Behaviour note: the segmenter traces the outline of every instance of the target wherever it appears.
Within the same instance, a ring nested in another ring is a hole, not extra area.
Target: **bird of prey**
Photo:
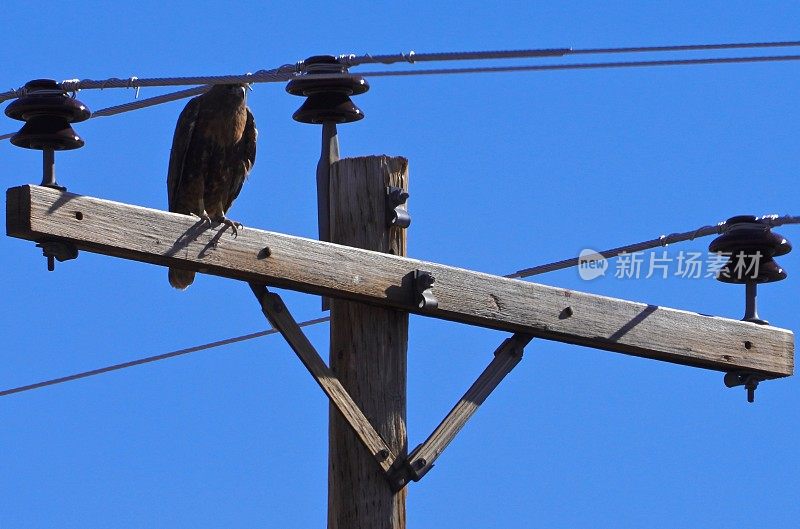
[[[167,180],[169,211],[196,216],[209,224],[221,223],[231,228],[235,237],[241,224],[227,219],[225,215],[240,192],[243,184],[255,161],[257,131],[252,113],[246,104],[246,84],[225,84],[214,86],[207,92],[190,100],[180,115],[175,130],[169,163]],[[194,280],[195,272],[169,268],[169,283],[177,289],[186,289]]]

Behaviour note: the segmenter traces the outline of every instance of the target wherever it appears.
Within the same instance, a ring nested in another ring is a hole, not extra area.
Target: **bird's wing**
[[[231,165],[235,168],[231,183],[231,187],[227,202],[224,209],[225,213],[229,209],[233,202],[238,196],[242,188],[244,182],[255,162],[256,150],[257,131],[253,115],[248,107],[245,127],[242,138],[235,151]]]
[[[180,188],[184,172],[185,159],[191,142],[197,120],[200,103],[199,104],[200,97],[196,97],[189,101],[179,116],[176,126],[169,161],[167,182],[169,210],[172,211],[176,203],[176,196]]]

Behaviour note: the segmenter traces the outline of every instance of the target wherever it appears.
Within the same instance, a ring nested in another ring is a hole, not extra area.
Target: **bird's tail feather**
[[[169,268],[168,276],[170,285],[175,288],[182,290],[186,289],[194,280],[196,272],[178,269]]]

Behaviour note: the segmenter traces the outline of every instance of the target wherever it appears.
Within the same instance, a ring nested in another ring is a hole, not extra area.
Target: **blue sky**
[[[340,127],[341,155],[405,155],[411,162],[409,256],[499,274],[576,255],[583,248],[602,249],[717,222],[738,214],[800,214],[797,189],[799,64],[767,64],[370,79],[371,90],[356,99],[367,119]],[[750,406],[741,388],[725,389],[722,374],[534,339],[524,358],[420,483],[411,484],[408,502],[409,528],[792,527],[800,515],[797,449],[800,384],[795,377],[764,383]],[[0,528],[86,527],[323,527],[326,517],[327,401],[286,344],[273,336],[0,399]],[[799,39],[797,2],[566,2],[346,2],[118,2],[7,2],[3,6],[0,58],[3,91],[36,78],[119,78],[238,73],[279,66],[314,54],[420,52],[559,47],[575,48]],[[2,334],[0,389],[265,329],[266,324],[246,284],[203,275],[185,293],[172,290],[161,267],[84,253],[50,273],[34,244],[5,237],[0,239]],[[257,163],[230,214],[247,226],[315,238],[315,175],[320,129],[290,120],[301,101],[276,84],[257,85],[249,98],[260,131]],[[166,166],[175,122],[184,101],[75,125],[87,146],[57,155],[57,178],[73,192],[156,208],[166,208]],[[412,316],[409,349],[409,445],[421,442],[486,365],[505,333]],[[581,280],[573,269],[536,277],[542,283],[737,319],[743,312],[743,288],[706,279],[660,278]],[[779,327],[800,330],[800,251],[779,259],[790,279],[760,289],[761,314]],[[4,187],[40,182],[41,155],[3,143],[0,148]],[[91,90],[78,95],[92,110],[133,100],[132,90]],[[286,292],[285,299],[299,321],[319,317],[319,298]],[[709,238],[669,248],[672,259],[681,251],[705,252]],[[327,324],[307,331],[321,352],[327,349]],[[776,230],[798,243],[800,229],[789,226]],[[15,131],[20,123],[4,118],[1,133]],[[140,98],[164,92],[148,87]]]

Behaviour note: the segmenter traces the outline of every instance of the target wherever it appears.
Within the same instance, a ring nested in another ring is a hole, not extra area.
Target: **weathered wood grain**
[[[792,331],[526,282],[388,254],[368,251],[246,227],[236,239],[219,229],[203,230],[192,217],[73,194],[37,186],[21,186],[7,191],[7,234],[29,240],[57,238],[73,241],[82,250],[186,269],[307,292],[360,301],[466,323],[649,358],[722,371],[753,371],[769,378],[792,375],[794,363],[794,340]],[[427,310],[416,308],[410,278],[415,269],[430,270],[437,279],[433,289],[439,303],[437,309]]]
[[[331,303],[330,346],[330,366],[344,387],[399,460],[404,460],[407,452],[406,411],[408,312],[334,298]],[[386,187],[390,185],[407,189],[408,180],[407,159],[382,156],[343,159],[332,164],[330,186],[331,242],[359,248],[402,255],[405,251],[406,231],[387,226]],[[386,478],[359,444],[352,431],[335,410],[331,408],[329,434],[328,529],[373,528],[406,529],[406,490],[393,490]]]

